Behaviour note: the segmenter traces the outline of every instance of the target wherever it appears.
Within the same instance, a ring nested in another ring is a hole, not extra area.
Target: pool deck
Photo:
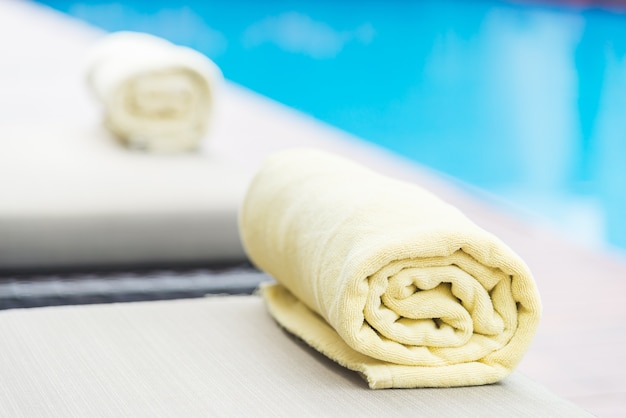
[[[415,182],[431,190],[458,207],[477,223],[500,237],[524,258],[534,272],[543,300],[544,314],[536,339],[519,367],[520,371],[565,398],[601,417],[626,416],[626,304],[621,300],[626,292],[626,261],[612,254],[571,242],[549,226],[525,218],[479,193],[473,193],[438,174],[236,85],[226,84],[220,97],[219,120],[206,151],[234,160],[251,174],[269,152],[296,146],[312,146],[332,151],[360,161],[389,175]],[[82,78],[81,57],[102,32],[51,10],[26,2],[5,0],[0,3],[0,57],[0,126],[4,129],[18,129],[23,126],[61,126],[71,124],[89,125],[99,123],[98,109],[88,95]]]

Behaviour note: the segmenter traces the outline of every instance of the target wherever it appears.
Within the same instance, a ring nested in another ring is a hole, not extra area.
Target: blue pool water
[[[174,1],[89,1],[41,0],[45,4],[111,31],[132,30],[149,32],[198,49],[216,61],[227,78],[341,128],[485,190],[552,221],[586,242],[609,242],[626,249],[626,34],[626,14],[592,9],[579,10],[562,6],[524,6],[502,1],[332,1],[328,0],[268,1],[213,1],[191,0],[182,5]]]

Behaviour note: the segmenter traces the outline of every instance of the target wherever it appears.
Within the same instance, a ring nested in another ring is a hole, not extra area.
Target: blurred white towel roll
[[[89,85],[104,108],[106,125],[109,130],[130,147],[165,153],[196,150],[206,134],[213,111],[216,93],[223,79],[220,69],[206,56],[189,48],[175,45],[161,38],[143,33],[129,32],[118,32],[106,36],[93,47],[87,57],[86,74]]]

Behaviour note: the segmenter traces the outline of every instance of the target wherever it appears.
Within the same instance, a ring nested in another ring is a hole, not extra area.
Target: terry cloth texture
[[[94,46],[87,57],[86,74],[88,83],[105,109],[105,124],[113,133],[130,146],[158,152],[173,152],[195,150],[206,133],[215,99],[216,90],[223,79],[221,73],[215,64],[205,56],[189,48],[174,45],[163,39],[142,33],[126,32],[117,32],[106,37]]]
[[[540,298],[532,276],[524,262],[500,240],[471,222],[460,211],[417,186],[387,178],[344,159],[314,150],[291,150],[270,157],[251,183],[240,214],[240,231],[244,247],[254,264],[274,277],[279,283],[265,287],[262,292],[271,313],[280,324],[318,350],[339,363],[364,375],[371,388],[464,386],[493,383],[508,375],[522,358],[534,335],[540,318]]]

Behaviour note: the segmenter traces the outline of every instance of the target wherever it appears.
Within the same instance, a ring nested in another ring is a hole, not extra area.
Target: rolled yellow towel
[[[205,136],[213,110],[216,92],[222,81],[221,71],[209,58],[189,48],[175,45],[163,39],[145,33],[127,32],[117,32],[106,36],[91,49],[86,59],[86,75],[88,84],[104,108],[106,127],[130,147],[165,153],[195,150]]]
[[[271,156],[250,184],[240,215],[240,231],[245,249],[253,262],[278,281],[261,289],[270,312],[281,325],[319,351],[347,368],[360,372],[367,380],[371,388],[460,386],[493,383],[508,375],[519,362],[533,338],[540,316],[540,299],[532,276],[524,262],[502,242],[470,221],[458,210],[420,187],[385,177],[344,159],[315,150],[290,150]]]

